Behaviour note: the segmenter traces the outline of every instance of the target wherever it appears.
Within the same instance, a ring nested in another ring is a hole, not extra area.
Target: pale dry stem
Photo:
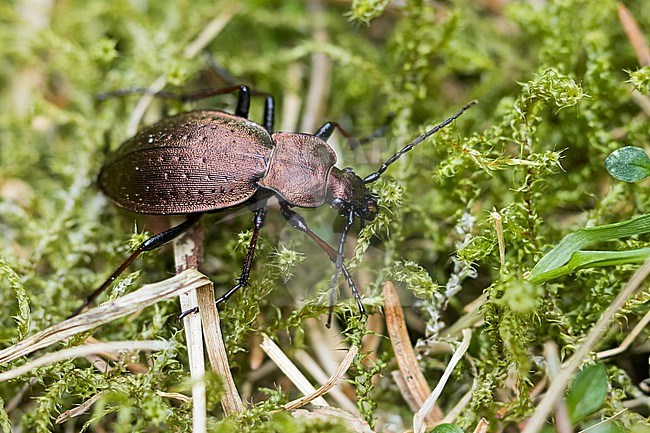
[[[311,393],[284,405],[283,407],[288,410],[293,410],[303,406],[319,398],[331,390],[340,380],[350,367],[354,359],[358,352],[358,346],[352,346],[332,377],[318,389]]]
[[[472,332],[468,329],[463,329],[463,340],[453,355],[437,385],[431,394],[427,398],[420,410],[415,414],[413,422],[413,428],[415,433],[424,433],[426,426],[425,421],[426,415],[432,411],[437,401],[454,369],[467,350],[471,340]]]
[[[261,347],[269,357],[291,381],[304,395],[309,395],[314,394],[316,390],[290,359],[284,354],[277,344],[270,339],[267,334],[262,334],[262,340]],[[318,406],[328,406],[328,403],[320,396],[313,400],[313,403]]]
[[[198,314],[188,314],[182,319],[187,343],[190,375],[192,379],[192,390],[193,433],[203,433],[207,431],[207,407],[206,386],[204,381],[205,367],[201,318]],[[203,229],[201,225],[192,228],[174,240],[174,251],[177,273],[190,269],[198,267],[203,257]],[[198,307],[197,289],[179,295],[181,311],[188,311]],[[212,284],[202,286],[212,290]]]
[[[203,333],[209,360],[213,370],[223,379],[224,387],[224,394],[221,399],[221,403],[225,414],[229,415],[233,413],[240,412],[244,409],[241,396],[238,391],[232,375],[221,330],[219,317],[215,302],[214,290],[210,287],[203,287],[197,290],[199,310],[203,326]]]
[[[205,276],[196,270],[191,269],[171,278],[153,284],[149,284],[136,291],[82,313],[76,316],[54,325],[5,349],[0,352],[0,365],[10,362],[20,357],[25,356],[38,350],[68,339],[73,336],[110,322],[133,313],[138,310],[154,304],[163,300],[177,296],[181,293],[212,283]]]

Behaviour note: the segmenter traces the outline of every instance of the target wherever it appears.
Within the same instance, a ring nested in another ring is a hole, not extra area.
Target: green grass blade
[[[621,238],[650,232],[650,214],[646,214],[629,220],[600,226],[581,229],[575,231],[564,238],[538,262],[531,272],[528,278],[531,282],[538,283],[549,279],[546,275],[569,263],[573,255],[587,245],[599,242],[613,240]],[[557,276],[566,274],[564,271]],[[598,253],[593,251],[587,253]]]
[[[581,269],[596,267],[610,266],[633,263],[641,263],[650,258],[650,248],[642,248],[642,249],[623,251],[578,251],[573,253],[568,263],[565,265],[543,273],[528,279],[533,283],[540,283],[562,276],[570,274]]]

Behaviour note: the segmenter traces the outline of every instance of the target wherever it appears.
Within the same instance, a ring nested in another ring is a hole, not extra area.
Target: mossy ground
[[[547,372],[541,345],[553,340],[564,357],[570,356],[635,269],[635,264],[593,268],[536,286],[524,277],[550,248],[573,230],[625,220],[650,211],[647,183],[626,184],[611,178],[603,163],[609,152],[624,146],[650,147],[649,68],[642,68],[619,19],[615,1],[483,2],[347,2],[75,1],[60,2],[4,1],[0,6],[0,300],[0,348],[4,348],[62,319],[125,258],[133,226],[156,232],[154,222],[117,210],[93,184],[107,152],[125,139],[138,95],[97,102],[97,93],[147,85],[163,75],[171,92],[227,85],[208,65],[213,60],[237,81],[274,95],[282,128],[312,131],[326,120],[336,121],[358,136],[370,135],[393,112],[385,136],[358,150],[335,138],[341,166],[353,166],[363,177],[401,146],[473,99],[480,102],[455,123],[393,165],[375,188],[383,211],[358,237],[354,274],[365,293],[369,313],[381,313],[381,283],[388,278],[399,283],[413,339],[420,339],[421,367],[433,387],[449,359],[449,353],[427,356],[433,340],[457,341],[443,331],[466,313],[463,308],[484,293],[488,294],[467,355],[438,402],[445,413],[473,386],[473,397],[455,423],[470,432],[481,415],[490,421],[492,431],[512,431],[536,409],[531,393]],[[93,336],[102,340],[166,339],[179,342],[175,349],[139,358],[151,368],[145,374],[132,374],[122,360],[106,375],[82,359],[54,364],[0,385],[0,428],[27,431],[77,431],[90,420],[89,431],[190,431],[191,405],[163,397],[155,391],[188,392],[189,375],[176,302],[163,302],[133,318],[100,328]],[[271,211],[256,258],[252,282],[222,308],[222,322],[235,380],[243,385],[251,371],[249,356],[261,331],[281,340],[286,350],[313,349],[307,319],[326,317],[330,267],[322,253]],[[382,337],[369,360],[355,362],[352,379],[361,415],[384,429],[389,422],[396,431],[409,426],[413,415],[390,378],[396,365],[389,340]],[[618,413],[628,399],[645,398],[646,404],[631,407],[606,428],[639,431],[650,412],[640,382],[648,378],[647,333],[642,333],[628,351],[605,361],[608,391],[599,411],[582,420],[582,426]],[[239,418],[221,420],[218,379],[211,397],[210,428],[214,431],[333,431],[328,424],[308,427],[285,414],[268,415],[288,398],[277,387],[283,375],[274,372],[253,386],[256,406]],[[205,271],[220,292],[230,287],[240,271],[252,223],[249,212],[233,218],[206,217]],[[646,289],[625,305],[597,350],[618,346],[631,328],[647,313],[650,300]],[[131,268],[142,272],[120,289],[166,278],[173,268],[170,253],[163,250],[140,259]],[[357,318],[354,301],[346,299],[335,310],[348,342],[360,341],[369,324]],[[342,227],[333,210],[301,210],[317,233],[334,243]],[[192,105],[157,100],[144,123],[166,113],[208,106],[232,110],[234,98],[226,96]],[[233,11],[222,30],[197,57],[187,58],[184,50],[214,18]],[[111,390],[84,417],[56,426],[53,418],[104,390]],[[645,0],[625,2],[643,30],[650,33],[650,11]],[[648,235],[612,241],[598,247],[618,250],[647,246]],[[501,264],[493,212],[499,213],[504,229],[505,261]],[[254,100],[252,119],[261,119],[261,101]],[[24,361],[1,366],[5,371]]]

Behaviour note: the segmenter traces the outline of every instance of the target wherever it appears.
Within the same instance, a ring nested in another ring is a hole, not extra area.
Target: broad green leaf
[[[603,364],[597,363],[585,367],[575,376],[570,387],[566,398],[567,406],[572,422],[576,423],[600,409],[603,405],[607,395],[608,383],[606,371]]]
[[[606,158],[605,163],[606,168],[612,176],[619,180],[630,182],[635,182],[641,180],[650,175],[650,159],[647,155],[644,150],[638,147],[628,146],[614,151]]]

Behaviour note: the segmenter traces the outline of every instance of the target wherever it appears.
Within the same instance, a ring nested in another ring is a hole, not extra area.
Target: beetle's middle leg
[[[265,203],[264,206],[254,210],[254,227],[248,249],[247,255],[244,262],[241,275],[237,280],[237,284],[216,300],[216,305],[224,302],[227,300],[236,292],[241,288],[247,285],[250,277],[250,272],[252,267],[254,255],[256,248],[260,232],[265,222],[267,211]],[[185,316],[198,312],[198,307],[184,311],[179,315],[178,320],[181,321]]]
[[[336,249],[334,248],[321,238],[308,227],[303,217],[291,209],[287,203],[281,201],[280,205],[283,216],[291,226],[306,234],[319,245],[320,248],[324,250],[332,262],[337,263],[338,253]],[[358,305],[359,310],[361,315],[366,315],[365,309],[363,306],[361,296],[347,268],[344,264],[341,264],[341,269],[353,295]],[[332,318],[330,313],[327,324],[328,328],[330,326]]]
[[[260,231],[264,224],[267,213],[267,207],[263,207],[254,211],[254,227],[248,249],[247,255],[243,265],[242,272],[237,281],[236,285],[216,300],[217,305],[227,300],[238,290],[248,284],[254,256]]]

